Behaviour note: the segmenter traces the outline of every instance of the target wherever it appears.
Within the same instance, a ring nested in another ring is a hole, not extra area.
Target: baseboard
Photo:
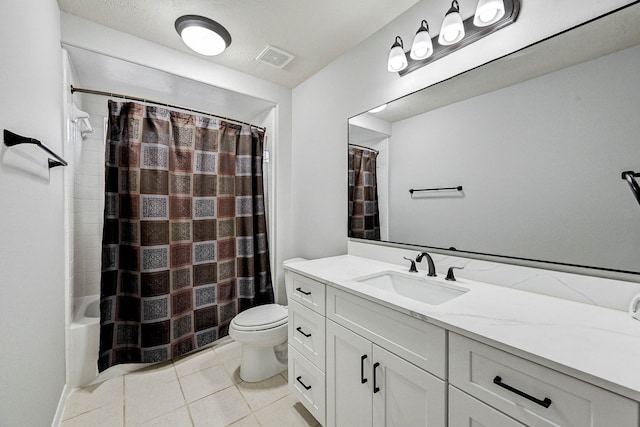
[[[68,397],[71,392],[71,389],[66,383],[61,394],[53,420],[51,426],[54,427],[59,427],[61,424],[64,410],[66,402]]]

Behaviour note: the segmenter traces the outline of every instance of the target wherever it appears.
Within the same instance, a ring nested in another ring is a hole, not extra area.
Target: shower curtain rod
[[[379,154],[379,151],[372,148],[356,144],[352,143],[349,143],[349,145],[360,148],[368,150],[377,153],[375,154]]]
[[[125,99],[126,100],[137,101],[165,106],[171,108],[184,110],[195,113],[214,117],[236,123],[237,124],[244,124],[261,130],[266,132],[266,128],[242,121],[211,113],[182,106],[170,104],[138,97],[109,92],[87,89],[81,88],[77,88],[71,85],[70,90],[72,94],[76,92],[84,93],[102,96]]]

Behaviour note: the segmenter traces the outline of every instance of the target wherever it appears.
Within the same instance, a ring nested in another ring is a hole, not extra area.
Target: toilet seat
[[[288,309],[278,304],[267,304],[254,307],[242,312],[233,318],[231,323],[231,327],[239,331],[257,331],[271,329],[287,324],[288,318]]]

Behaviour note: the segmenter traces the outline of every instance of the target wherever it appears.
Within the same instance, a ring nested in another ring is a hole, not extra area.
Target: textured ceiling
[[[184,45],[174,29],[174,22],[178,17],[188,14],[202,15],[221,23],[232,34],[232,44],[222,55],[208,58],[212,62],[291,88],[296,86],[339,56],[365,39],[419,1],[417,0],[326,0],[320,1],[302,0],[122,0],[57,0],[62,11],[171,48],[198,56]],[[294,54],[296,58],[282,70],[258,62],[254,60],[268,44]]]

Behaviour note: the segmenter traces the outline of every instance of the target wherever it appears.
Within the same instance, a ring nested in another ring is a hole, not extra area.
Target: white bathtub
[[[74,388],[77,387],[82,387],[92,382],[96,377],[98,373],[97,366],[97,361],[99,349],[100,323],[100,318],[99,295],[94,295],[85,297],[81,300],[70,327],[70,354],[71,358],[70,373],[70,386]]]

